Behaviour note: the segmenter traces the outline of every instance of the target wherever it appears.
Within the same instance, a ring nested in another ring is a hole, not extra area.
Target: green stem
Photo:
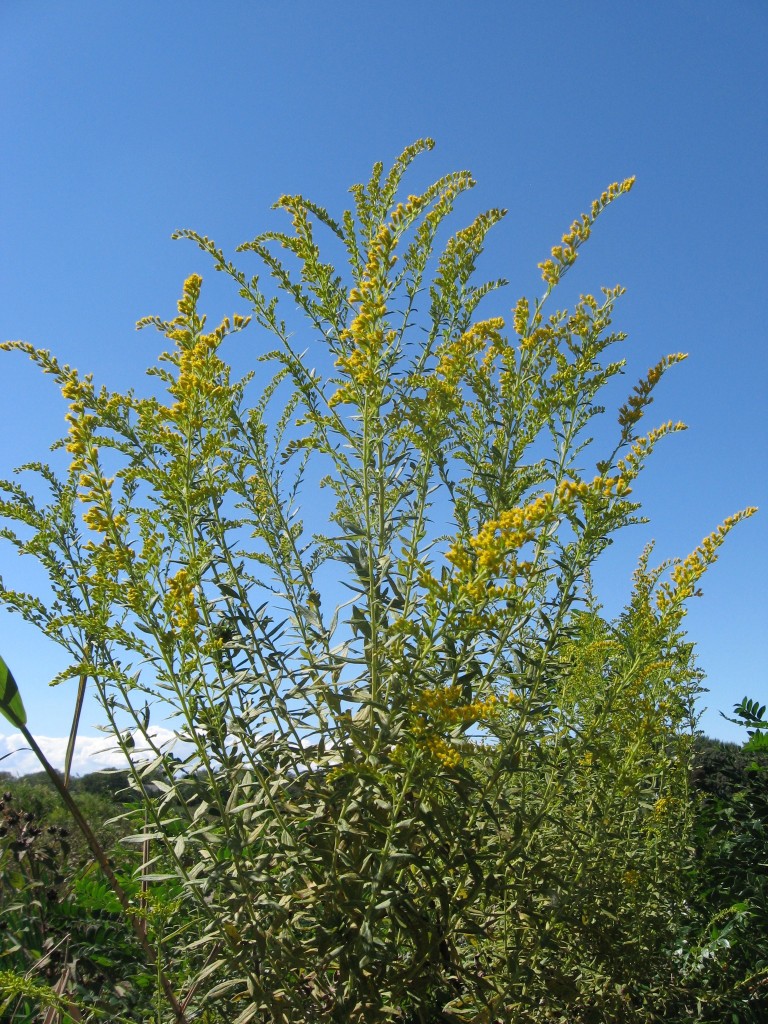
[[[85,695],[88,675],[84,673],[80,675],[74,713],[65,756],[64,777],[64,786],[68,787],[69,785],[76,741]],[[90,660],[90,645],[88,645],[88,657]]]

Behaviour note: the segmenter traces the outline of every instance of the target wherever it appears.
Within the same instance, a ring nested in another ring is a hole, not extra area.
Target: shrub
[[[696,847],[688,885],[691,907],[682,927],[683,949],[689,980],[689,992],[698,996],[701,1019],[716,1021],[730,1019],[748,1024],[761,1024],[768,1004],[768,801],[766,786],[768,752],[751,748],[754,736],[743,747],[700,738],[696,743],[694,781],[699,797],[695,807],[693,838]]]
[[[612,184],[543,261],[544,297],[516,302],[509,335],[502,317],[476,318],[477,306],[504,281],[475,284],[475,268],[488,232],[505,214],[491,209],[438,245],[455,202],[474,183],[467,172],[446,175],[421,194],[398,198],[404,173],[429,142],[421,142],[352,191],[355,208],[338,219],[301,196],[283,196],[276,205],[291,218],[289,232],[269,231],[239,247],[277,282],[275,294],[205,237],[184,230],[231,282],[248,309],[210,330],[201,309],[201,277],[186,280],[175,318],[146,317],[170,344],[150,373],[162,391],[144,396],[109,391],[32,344],[10,343],[54,378],[69,404],[65,475],[37,462],[29,468],[48,488],[45,500],[14,482],[4,483],[5,538],[43,563],[51,583],[51,598],[5,588],[2,600],[66,648],[70,662],[58,678],[89,678],[144,800],[152,863],[143,865],[147,935],[177,996],[176,1020],[201,1011],[218,1020],[378,1022],[388,1020],[653,1021],[667,998],[691,824],[688,785],[693,701],[700,681],[681,627],[686,605],[728,531],[752,509],[732,516],[684,560],[655,569],[645,550],[625,612],[605,621],[590,587],[590,568],[618,532],[638,520],[631,489],[657,444],[682,424],[641,428],[656,386],[681,353],[659,359],[593,443],[603,387],[624,370],[612,321],[620,287],[581,297],[571,312],[551,309],[553,294],[605,210],[633,184]],[[222,353],[246,327],[259,338],[254,370],[236,380]],[[151,914],[153,893],[173,885],[176,913]],[[172,720],[179,743],[160,747],[149,722]],[[347,266],[329,263],[316,238],[322,230]]]

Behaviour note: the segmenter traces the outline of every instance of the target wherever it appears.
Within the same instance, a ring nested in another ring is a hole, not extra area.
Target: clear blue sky
[[[460,208],[456,226],[492,204],[511,211],[490,243],[484,271],[512,282],[496,306],[505,313],[520,294],[536,295],[541,288],[536,266],[578,213],[610,182],[635,174],[637,188],[605,217],[571,278],[580,292],[620,282],[628,288],[616,324],[628,332],[626,390],[663,354],[683,349],[691,358],[667,376],[652,411],[656,420],[684,419],[691,429],[665,443],[639,492],[652,524],[635,530],[608,558],[598,578],[611,611],[620,607],[637,554],[655,536],[658,556],[685,555],[725,516],[751,503],[762,511],[732,534],[687,620],[711,689],[702,728],[725,738],[736,735],[718,715],[746,693],[766,700],[768,542],[765,285],[768,7],[764,0],[552,1],[546,4],[509,1],[390,0],[386,3],[137,0],[129,5],[99,0],[1,0],[0,17],[0,337],[32,340],[116,389],[139,384],[156,353],[157,336],[133,331],[137,317],[172,312],[182,279],[195,270],[207,276],[213,313],[238,306],[192,245],[169,240],[175,227],[194,227],[228,248],[279,222],[268,207],[283,192],[301,192],[338,212],[345,207],[347,186],[365,177],[375,159],[391,160],[412,140],[430,134],[438,146],[417,168],[415,187],[448,171],[468,167],[479,183]],[[19,463],[41,457],[62,430],[65,407],[50,383],[19,355],[4,354],[0,363],[0,477]],[[65,736],[74,690],[45,687],[58,665],[56,651],[5,613],[0,618],[0,648],[21,683],[33,732]],[[0,571],[8,583],[33,584],[22,562],[1,552]],[[91,706],[84,723],[98,720]]]

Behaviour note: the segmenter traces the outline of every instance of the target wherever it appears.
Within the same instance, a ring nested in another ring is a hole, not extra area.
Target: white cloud
[[[110,737],[96,736],[79,736],[76,743],[72,767],[72,774],[80,775],[108,768],[126,768],[126,759]],[[0,733],[0,770],[19,775],[23,775],[43,770],[42,766],[19,732],[6,735]],[[68,739],[64,737],[35,736],[36,741],[51,764],[59,770],[63,770]],[[151,730],[153,738],[157,744],[166,744],[175,741],[174,731],[158,727]],[[135,750],[140,756],[142,752],[136,735],[137,746]]]

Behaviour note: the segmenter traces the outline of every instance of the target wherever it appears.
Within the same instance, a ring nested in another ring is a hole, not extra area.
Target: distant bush
[[[136,803],[136,795],[130,791],[128,771],[120,772],[95,772],[71,779],[69,788],[87,819],[95,828],[96,834],[106,848],[111,849],[120,837],[128,834],[134,828],[128,820],[116,820]],[[0,777],[0,789],[11,794],[14,806],[26,812],[32,812],[38,820],[45,820],[46,824],[65,827],[69,832],[68,843],[72,864],[81,864],[90,859],[90,852],[71,815],[66,808],[45,772],[36,772],[18,778],[6,775]]]
[[[699,795],[692,836],[696,854],[690,869],[690,908],[682,927],[692,990],[700,994],[700,1019],[712,1021],[733,1020],[743,1023],[761,1024],[768,1017],[768,751],[751,751],[735,744],[702,738],[696,742],[693,781]]]

